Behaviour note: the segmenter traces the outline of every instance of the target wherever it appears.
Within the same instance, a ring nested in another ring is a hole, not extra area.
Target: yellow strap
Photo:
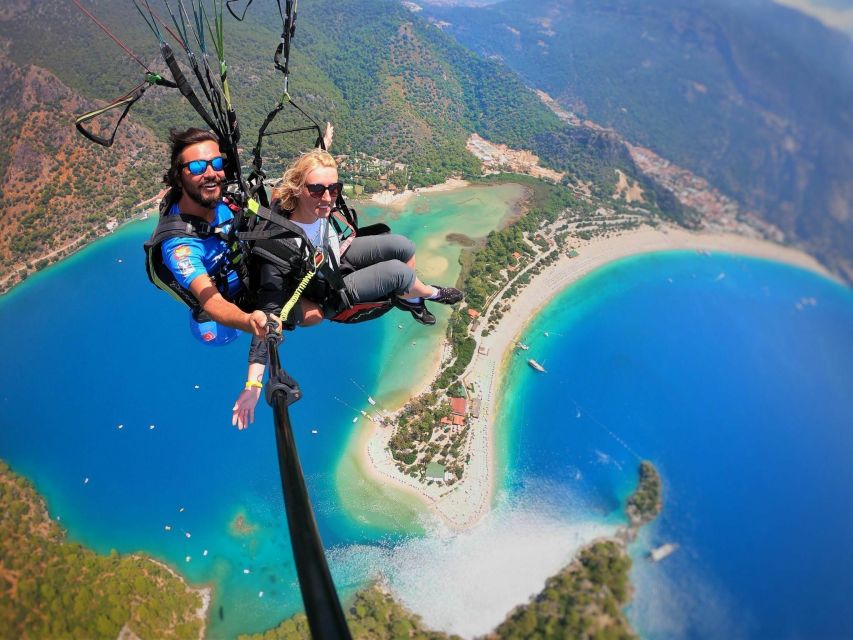
[[[259,389],[263,388],[263,384],[257,381],[249,380],[247,380],[245,384],[245,390],[249,390],[253,388],[257,388]]]
[[[325,255],[319,247],[313,255],[312,270],[303,277],[293,294],[284,306],[279,316],[282,325],[286,324],[286,319],[307,286],[325,260]]]
[[[286,322],[286,319],[289,314],[297,302],[302,293],[316,273],[316,271],[312,271],[305,275],[291,297],[284,306],[280,314],[279,318],[283,326]]]

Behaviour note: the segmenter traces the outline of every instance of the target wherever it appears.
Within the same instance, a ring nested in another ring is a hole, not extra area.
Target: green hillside
[[[336,151],[357,151],[414,165],[417,174],[432,173],[425,181],[438,182],[451,172],[473,171],[478,166],[463,144],[472,130],[493,141],[541,152],[550,164],[566,166],[566,157],[578,158],[592,176],[600,172],[595,165],[611,163],[566,134],[564,127],[506,66],[474,55],[435,27],[391,0],[317,0],[301,4],[293,47],[291,95],[319,120],[332,119],[337,125]],[[50,0],[0,21],[0,37],[10,40],[9,57],[17,63],[46,67],[85,98],[112,98],[141,80],[141,69],[71,4]],[[251,147],[253,133],[280,95],[282,82],[270,63],[281,25],[274,6],[252,6],[246,24],[227,19],[227,43],[232,87],[244,133],[243,144]],[[138,54],[156,69],[162,69],[155,39],[131,6],[99,0],[86,5]],[[174,92],[158,88],[151,91],[132,111],[136,117],[162,137],[167,126],[198,120]],[[311,144],[309,135],[290,143],[290,147],[275,139],[269,141],[268,155],[273,163],[277,156]],[[47,40],[64,42],[61,57],[51,48],[30,47],[30,42]]]
[[[493,142],[537,153],[543,163],[566,173],[566,181],[589,183],[596,196],[612,195],[618,169],[642,181],[620,140],[565,126],[505,64],[473,54],[440,29],[394,0],[315,0],[301,3],[292,48],[290,95],[318,121],[330,120],[336,124],[335,152],[358,153],[407,164],[405,179],[410,187],[439,183],[451,175],[479,174],[480,163],[464,146],[473,131]],[[107,221],[126,219],[132,202],[155,195],[159,186],[154,167],[165,161],[162,145],[169,127],[203,123],[174,89],[153,88],[135,105],[110,151],[95,146],[73,133],[73,115],[93,107],[95,100],[112,100],[142,81],[143,71],[82,12],[63,0],[23,2],[0,12],[1,57],[21,81],[0,95],[8,152],[0,153],[0,174],[4,193],[29,194],[15,201],[14,221],[32,218],[39,203],[51,198],[49,172],[33,183],[14,166],[23,153],[34,165],[54,166],[57,158],[74,157],[78,173],[92,176],[110,165],[120,171],[98,187],[99,203],[92,203],[81,190],[48,217],[61,228],[66,214],[81,233],[61,236],[35,224],[23,239],[0,245],[0,280],[14,270],[16,279],[47,263],[44,258],[84,236],[86,223],[92,225],[90,239],[107,232]],[[243,164],[248,165],[257,129],[281,96],[283,81],[271,62],[282,24],[275,4],[255,4],[243,24],[226,15],[226,46],[231,87],[242,130]],[[155,71],[165,71],[154,35],[130,3],[87,0],[84,4]],[[312,133],[267,138],[264,145],[265,170],[274,177],[294,154],[313,145]],[[54,74],[67,89],[62,106],[37,99],[24,106],[19,96],[32,96],[27,79]],[[682,221],[684,213],[675,201],[664,197],[647,205],[654,211]],[[113,157],[130,143],[139,168],[123,174]],[[271,129],[307,124],[295,111],[286,109]],[[23,108],[44,115],[39,130],[19,126]],[[31,46],[35,43],[62,43],[58,46]],[[131,197],[121,183],[133,184]],[[142,178],[151,183],[146,194]]]
[[[635,0],[579,0],[572,2],[517,0],[479,9],[426,7],[427,12],[451,24],[446,30],[481,55],[500,58],[531,84],[546,91],[568,109],[608,127],[704,177],[748,210],[754,210],[848,278],[853,276],[853,172],[853,111],[853,44],[840,33],[833,32],[812,19],[767,0],[662,0],[652,3]]]

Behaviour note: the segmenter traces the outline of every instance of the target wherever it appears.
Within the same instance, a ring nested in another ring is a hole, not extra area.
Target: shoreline
[[[671,226],[643,227],[589,240],[572,239],[579,256],[571,258],[564,254],[553,264],[531,279],[513,301],[513,313],[503,316],[491,334],[477,338],[478,348],[462,378],[466,386],[473,384],[482,403],[479,417],[470,419],[471,434],[465,448],[471,459],[461,480],[451,486],[424,485],[398,471],[386,446],[394,430],[374,424],[355,439],[357,467],[370,482],[402,491],[408,495],[417,497],[423,506],[453,531],[460,532],[473,527],[491,509],[496,487],[495,432],[497,417],[500,413],[500,398],[496,393],[502,384],[515,344],[529,323],[556,295],[581,278],[613,261],[637,255],[675,250],[718,251],[772,260],[810,270],[830,279],[839,281],[814,258],[802,251],[765,240],[718,232],[694,232]],[[438,373],[439,363],[433,362],[428,379],[410,397],[415,397],[428,388]]]
[[[387,207],[395,211],[400,211],[413,197],[427,193],[434,193],[451,191],[463,188],[469,186],[469,182],[465,180],[457,178],[448,178],[445,182],[435,185],[427,187],[418,187],[413,190],[407,189],[398,193],[386,190],[371,195],[369,201],[382,206]]]
[[[201,597],[202,603],[199,608],[195,610],[193,616],[201,622],[201,630],[199,636],[199,640],[203,640],[206,636],[208,622],[214,587],[210,585],[192,586],[187,577],[171,566],[167,562],[148,556],[141,554],[131,554],[131,557],[149,561],[159,566],[169,573],[177,579],[183,582],[188,591],[195,592]]]

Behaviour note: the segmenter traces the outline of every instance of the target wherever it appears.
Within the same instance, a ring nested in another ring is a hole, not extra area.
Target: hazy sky
[[[828,26],[843,31],[853,38],[853,0],[774,0],[778,3],[801,11],[816,18]]]

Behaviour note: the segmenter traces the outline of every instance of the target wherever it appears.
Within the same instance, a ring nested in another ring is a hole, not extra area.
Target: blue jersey
[[[161,245],[163,262],[174,275],[179,285],[188,290],[191,282],[200,275],[212,276],[220,271],[228,257],[228,247],[224,241],[216,235],[205,238],[180,237],[167,239]],[[233,215],[230,209],[222,202],[215,207],[214,225],[227,232],[230,228]],[[238,274],[232,270],[228,272],[227,287],[227,297],[232,299],[240,289],[242,285]],[[169,215],[180,214],[176,204],[169,210]],[[225,295],[226,291],[219,291]]]

